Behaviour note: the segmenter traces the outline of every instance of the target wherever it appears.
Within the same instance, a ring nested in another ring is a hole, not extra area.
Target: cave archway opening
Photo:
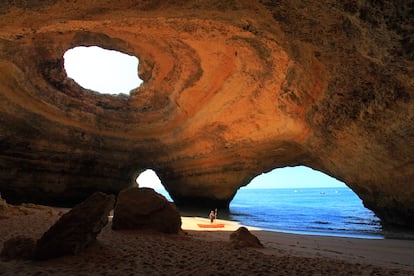
[[[139,174],[136,178],[135,180],[139,188],[146,187],[151,188],[153,189],[167,198],[167,200],[171,201],[172,202],[173,201],[167,190],[165,188],[157,174],[153,169],[146,169],[140,173]]]
[[[64,66],[67,76],[72,79],[82,87],[103,94],[128,94],[141,85],[143,81],[138,77],[138,69],[139,61],[137,57],[113,50],[109,50],[96,46],[84,47],[86,46],[79,46],[67,50],[63,55],[64,61]]]
[[[230,219],[238,221],[245,225],[251,226],[274,231],[307,234],[372,238],[382,238],[383,234],[380,221],[371,210],[364,207],[361,200],[346,184],[320,172],[304,166],[276,169],[268,173],[262,174],[253,179],[247,186],[240,189],[230,204]]]

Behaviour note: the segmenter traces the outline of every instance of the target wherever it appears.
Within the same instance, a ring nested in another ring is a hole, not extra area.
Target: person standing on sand
[[[213,223],[215,218],[216,218],[216,215],[214,211],[211,211],[209,215],[210,221],[212,223]]]

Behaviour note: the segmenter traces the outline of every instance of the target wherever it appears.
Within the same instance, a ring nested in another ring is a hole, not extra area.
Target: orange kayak
[[[216,223],[212,223],[210,224],[198,224],[197,223],[198,227],[203,228],[224,228],[225,225],[224,224]]]

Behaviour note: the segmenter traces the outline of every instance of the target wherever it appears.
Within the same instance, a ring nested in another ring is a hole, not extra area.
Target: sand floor
[[[0,260],[0,275],[414,275],[414,240],[376,240],[299,235],[262,231],[256,228],[249,228],[251,232],[257,236],[266,247],[262,249],[234,249],[230,246],[229,235],[241,225],[231,221],[217,220],[217,223],[223,223],[225,227],[207,230],[200,228],[197,224],[210,223],[206,218],[190,217],[182,217],[183,234],[173,235],[142,233],[138,231],[112,231],[109,223],[98,236],[97,242],[76,256],[67,256],[46,261],[14,260],[8,261]],[[9,238],[21,235],[38,239],[61,215],[63,211],[55,208],[32,206],[5,219],[0,219],[0,246]]]

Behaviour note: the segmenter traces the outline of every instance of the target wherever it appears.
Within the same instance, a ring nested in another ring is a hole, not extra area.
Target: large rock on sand
[[[100,233],[101,229],[108,223],[108,216],[114,205],[115,199],[114,195],[108,195],[100,192],[96,192],[86,200],[73,208],[72,210],[62,216],[37,242],[33,258],[43,260],[53,258],[65,255],[72,255],[76,254],[96,240],[96,236]]]
[[[237,249],[247,247],[262,248],[263,246],[260,241],[255,235],[251,234],[249,230],[245,227],[241,227],[238,229],[230,235],[230,240],[233,247]]]
[[[131,188],[121,191],[118,197],[114,212],[112,227],[115,230],[147,230],[168,233],[178,233],[181,228],[181,218],[179,212],[174,204],[170,202],[163,196],[157,193],[151,188]]]

